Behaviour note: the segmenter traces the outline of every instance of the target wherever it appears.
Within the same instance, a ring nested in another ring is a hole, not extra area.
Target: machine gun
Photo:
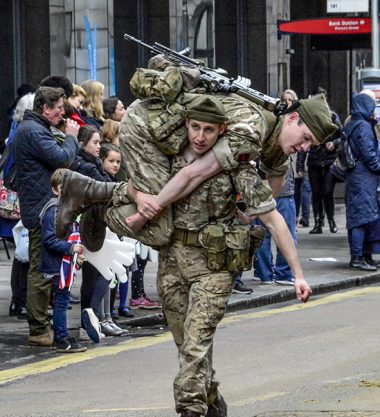
[[[153,54],[162,54],[166,56],[169,61],[179,65],[191,65],[197,67],[201,74],[200,80],[202,84],[212,92],[224,92],[228,93],[232,92],[253,102],[278,115],[284,114],[295,110],[296,103],[286,110],[286,104],[281,103],[279,99],[271,97],[262,93],[257,90],[250,88],[251,81],[249,79],[239,76],[236,80],[220,73],[225,70],[207,68],[197,61],[187,56],[192,51],[189,47],[180,52],[175,51],[161,44],[156,42],[152,46],[128,34],[124,34],[124,39],[134,42],[147,49]]]

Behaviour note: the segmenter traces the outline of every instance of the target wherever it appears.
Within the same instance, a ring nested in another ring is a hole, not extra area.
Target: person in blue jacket
[[[83,247],[80,242],[79,235],[71,241],[62,240],[57,238],[55,234],[55,211],[60,190],[60,185],[65,169],[58,169],[53,174],[51,180],[52,189],[55,196],[46,203],[40,214],[41,230],[41,255],[40,259],[39,270],[47,281],[52,281],[53,285],[53,292],[54,300],[53,311],[54,341],[57,348],[57,352],[67,353],[82,352],[88,349],[84,346],[81,346],[74,338],[69,335],[67,323],[67,312],[70,301],[71,275],[70,269],[74,267],[72,257],[77,253],[77,263],[81,264],[83,260]],[[71,267],[67,270],[67,275],[61,272],[61,266],[64,255],[68,255],[66,260],[70,261]]]
[[[51,127],[58,125],[64,116],[64,105],[65,93],[63,89],[50,87],[41,87],[36,89],[33,110],[26,110],[22,121],[15,132],[11,150],[14,156],[16,169],[16,184],[20,203],[21,219],[29,234],[29,244],[30,264],[28,274],[26,307],[29,329],[29,345],[52,346],[53,342],[53,337],[48,316],[48,308],[52,287],[51,282],[45,279],[38,270],[41,247],[41,231],[39,215],[42,209],[52,196],[50,180],[55,169],[70,166],[79,150],[79,145],[76,137],[78,133],[79,127],[75,121],[68,119],[66,123],[64,140],[59,144],[51,132]]]
[[[344,128],[351,148],[356,161],[356,166],[347,172],[346,187],[346,217],[351,256],[350,267],[356,269],[368,271],[376,270],[376,264],[370,253],[363,251],[367,238],[374,228],[380,228],[378,220],[380,216],[379,202],[377,196],[377,188],[379,183],[380,165],[380,156],[377,137],[374,128],[376,121],[374,114],[376,103],[374,93],[369,90],[364,90],[359,94],[354,94],[352,101],[352,109],[350,119]]]

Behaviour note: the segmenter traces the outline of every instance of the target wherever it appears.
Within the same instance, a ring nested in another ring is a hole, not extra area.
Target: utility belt
[[[252,226],[232,224],[234,225],[210,224],[204,227],[201,231],[191,231],[180,229],[176,229],[172,236],[173,240],[178,240],[188,246],[195,247],[201,247],[205,249],[207,261],[207,267],[213,271],[219,271],[226,270],[230,272],[237,272],[251,269],[253,256],[256,251],[260,246],[265,235],[265,229],[258,225]]]

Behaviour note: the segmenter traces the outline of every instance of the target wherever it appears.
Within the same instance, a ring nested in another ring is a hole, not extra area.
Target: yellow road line
[[[110,355],[115,355],[122,352],[153,346],[173,340],[170,331],[160,335],[125,341],[112,346],[100,346],[95,349],[91,349],[85,352],[81,353],[61,355],[55,357],[7,370],[0,371],[0,385],[33,375],[49,372],[74,364]],[[305,304],[296,304],[280,308],[225,317],[221,324],[229,324],[252,319],[262,318],[284,313],[298,311],[332,303],[343,301],[357,297],[380,294],[380,287],[366,287],[355,290],[329,295],[317,300],[312,300]]]
[[[80,353],[60,355],[49,359],[6,370],[0,372],[0,385],[22,378],[29,376],[49,372],[74,364],[106,356],[113,355],[130,350],[139,349],[163,343],[172,339],[171,333],[167,332],[156,336],[125,341],[112,346],[100,346],[95,349],[87,350],[86,352]]]
[[[367,287],[359,289],[330,295],[316,300],[311,300],[306,303],[295,304],[280,308],[238,315],[226,317],[224,318],[222,323],[224,324],[248,320],[255,318],[261,318],[280,314],[318,307],[324,305],[347,300],[354,298],[380,294],[380,287]]]

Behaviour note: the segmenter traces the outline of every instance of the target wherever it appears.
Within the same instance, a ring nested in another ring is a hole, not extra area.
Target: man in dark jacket
[[[29,230],[29,242],[30,266],[28,274],[27,297],[27,314],[30,333],[29,340],[29,345],[46,346],[52,346],[53,338],[47,313],[52,287],[50,280],[45,280],[38,270],[41,246],[41,233],[39,215],[43,207],[52,196],[50,180],[52,174],[57,168],[70,166],[80,148],[76,138],[79,127],[76,122],[68,119],[65,131],[66,135],[62,145],[58,144],[51,132],[51,127],[59,124],[64,114],[63,104],[65,96],[64,90],[60,88],[40,87],[36,92],[33,110],[25,112],[24,118],[15,133],[12,150],[15,158],[17,190],[19,194],[21,216],[24,226]]]

